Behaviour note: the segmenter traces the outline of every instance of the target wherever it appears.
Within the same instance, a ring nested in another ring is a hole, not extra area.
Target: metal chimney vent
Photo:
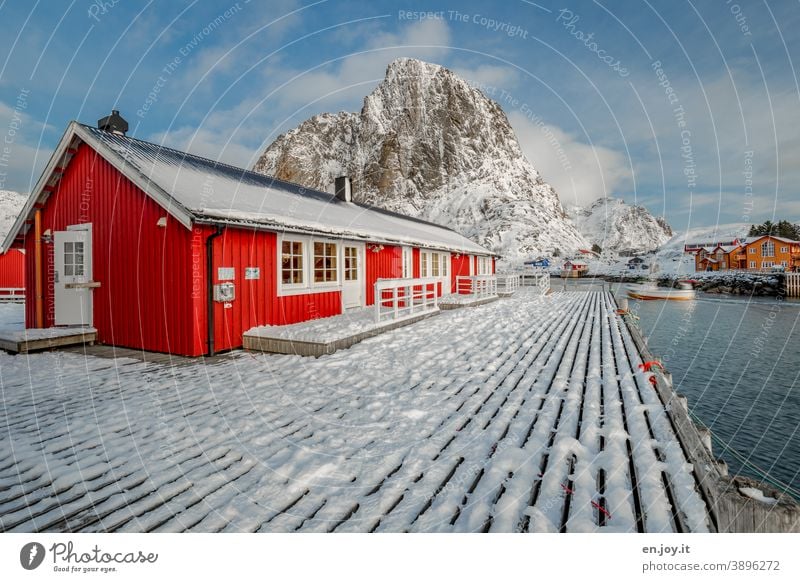
[[[101,118],[98,122],[98,128],[102,130],[107,131],[121,135],[125,135],[129,128],[128,122],[123,118],[120,115],[118,110],[112,110],[111,115]]]
[[[352,197],[351,182],[349,176],[342,176],[335,178],[334,190],[336,198],[337,198],[345,202],[352,202]]]

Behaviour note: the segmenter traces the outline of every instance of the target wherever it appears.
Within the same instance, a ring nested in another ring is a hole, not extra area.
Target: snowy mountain
[[[623,200],[606,197],[597,200],[587,207],[571,207],[569,213],[576,227],[589,243],[599,245],[603,250],[628,255],[655,251],[672,238],[673,231],[663,218],[652,216],[648,210],[642,206],[626,204]]]
[[[316,189],[331,191],[335,176],[350,175],[356,200],[447,225],[475,241],[502,254],[510,262],[559,249],[564,254],[588,245],[567,217],[556,194],[524,156],[512,128],[500,106],[446,68],[412,59],[399,59],[389,64],[384,81],[365,99],[360,113],[319,114],[277,138],[256,162],[253,170]]]
[[[27,195],[11,191],[0,190],[0,240],[1,242],[4,238],[19,214],[27,199]]]

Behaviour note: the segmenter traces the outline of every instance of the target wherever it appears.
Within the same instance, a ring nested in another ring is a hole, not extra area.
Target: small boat
[[[627,288],[627,293],[629,297],[642,300],[677,300],[686,301],[695,299],[695,292],[690,282],[679,282],[679,288],[662,287],[658,287],[654,285],[629,285]]]

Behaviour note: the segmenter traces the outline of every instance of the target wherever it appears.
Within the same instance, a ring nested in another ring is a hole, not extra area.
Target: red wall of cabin
[[[457,292],[456,278],[459,276],[470,276],[470,267],[471,255],[462,255],[457,258],[453,255],[451,255],[451,284],[453,293]]]
[[[11,288],[20,289],[25,288],[25,253],[18,249],[11,249],[4,254],[0,255],[0,288]]]
[[[93,279],[102,285],[93,291],[93,325],[98,331],[98,342],[125,347],[192,356],[207,353],[206,241],[216,228],[199,224],[188,230],[88,146],[82,143],[42,210],[42,230],[61,231],[72,225],[92,223]],[[214,302],[215,349],[219,351],[241,347],[243,333],[254,326],[288,324],[341,314],[341,293],[337,291],[277,297],[277,235],[271,232],[227,228],[213,241],[213,284],[219,283],[219,267],[233,267],[236,297],[228,306]],[[374,283],[379,278],[402,277],[402,247],[388,246],[378,252],[365,249],[366,303],[374,304]],[[53,285],[53,244],[44,244],[44,311],[46,328],[55,324]],[[31,227],[24,241],[25,254],[13,250],[5,256],[24,263],[23,278],[34,281],[34,243]],[[465,255],[451,261],[451,284],[457,275],[469,275],[469,261],[475,258]],[[26,326],[35,326],[35,301],[33,284],[26,289]],[[413,277],[420,277],[420,249],[413,248]],[[258,279],[245,280],[245,268],[256,267],[261,271]],[[157,220],[167,215],[167,227],[158,227]]]
[[[190,298],[192,293],[190,244],[192,232],[169,217],[166,229],[156,225],[157,221],[167,213],[88,146],[82,143],[42,211],[42,232],[66,230],[68,225],[92,223],[93,280],[102,284],[93,291],[93,326],[98,329],[98,342],[153,351],[195,355],[199,353],[199,338],[195,337]],[[48,327],[54,325],[54,270],[53,244],[44,244],[43,249],[44,324]],[[27,281],[34,281],[34,242],[31,228],[25,241]],[[26,322],[31,328],[35,323],[35,301],[33,284],[26,289]]]
[[[235,298],[227,308],[222,302],[214,302],[215,326],[215,351],[235,349],[242,346],[242,336],[249,328],[266,325],[284,325],[341,314],[341,292],[334,291],[285,296],[277,296],[277,234],[272,232],[227,228],[213,241],[214,263],[213,284],[224,282],[218,278],[220,267],[234,268]],[[248,266],[260,268],[259,279],[245,280],[245,270]],[[209,233],[214,230],[207,227]]]
[[[398,278],[402,277],[402,247],[396,246],[386,246],[381,250],[377,252],[371,250],[367,244],[365,261],[366,267],[365,275],[366,279],[366,305],[374,305],[374,285],[378,278]]]

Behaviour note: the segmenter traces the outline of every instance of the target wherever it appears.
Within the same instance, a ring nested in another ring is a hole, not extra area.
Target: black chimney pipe
[[[120,115],[118,110],[112,110],[112,114],[98,120],[98,128],[105,131],[122,135],[124,136],[127,132],[129,128],[128,122],[123,118]]]

